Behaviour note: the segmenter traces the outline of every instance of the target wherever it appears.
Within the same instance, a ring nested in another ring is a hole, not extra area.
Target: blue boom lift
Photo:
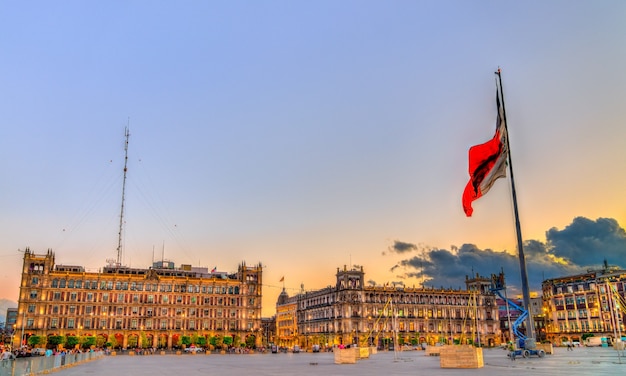
[[[506,289],[504,277],[504,273],[502,272],[497,275],[493,274],[492,273],[490,291],[494,293],[502,299],[511,307],[521,312],[520,316],[515,320],[512,326],[513,333],[517,339],[517,347],[508,352],[508,356],[513,358],[520,356],[527,358],[531,356],[537,356],[541,358],[545,357],[545,351],[542,349],[536,350],[535,339],[528,339],[527,337],[519,328],[529,315],[528,310],[502,295],[502,290]]]

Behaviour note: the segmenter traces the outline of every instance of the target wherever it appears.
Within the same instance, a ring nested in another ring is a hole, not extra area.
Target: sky
[[[496,119],[495,70],[501,69],[513,169],[531,289],[538,289],[543,279],[581,272],[605,262],[626,268],[626,123],[626,3],[622,1],[186,1],[26,2],[2,0],[0,12],[0,298],[17,301],[23,252],[27,247],[39,255],[52,248],[58,264],[81,265],[94,272],[117,257],[123,179],[125,126],[130,128],[123,222],[123,265],[142,268],[161,258],[233,273],[241,263],[263,265],[263,315],[271,316],[283,285],[289,294],[334,285],[337,268],[361,266],[372,285],[399,281],[406,285],[463,288],[465,275],[505,272],[510,289],[520,286],[510,178],[498,180],[488,194],[473,203],[474,213],[469,219],[462,210],[461,196],[468,179],[468,148],[492,138]]]

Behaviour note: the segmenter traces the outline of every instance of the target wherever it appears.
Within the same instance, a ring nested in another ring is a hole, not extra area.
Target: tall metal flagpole
[[[526,334],[527,338],[535,339],[534,326],[530,309],[530,296],[527,272],[525,258],[523,248],[523,244],[519,217],[513,169],[509,139],[508,124],[506,117],[506,113],[503,92],[501,76],[501,69],[494,73],[498,75],[498,80],[504,125],[507,135],[506,139],[508,154],[508,159],[514,211],[517,242],[518,253],[520,265],[523,298],[524,308],[527,310],[528,314],[526,321]]]

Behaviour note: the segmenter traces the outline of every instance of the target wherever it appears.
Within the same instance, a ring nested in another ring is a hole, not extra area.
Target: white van
[[[602,345],[607,343],[607,341],[606,337],[597,337],[593,336],[595,337],[588,337],[585,342],[585,346],[591,347],[598,346],[602,346]]]

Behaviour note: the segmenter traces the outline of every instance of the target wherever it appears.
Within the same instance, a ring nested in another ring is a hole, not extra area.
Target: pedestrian
[[[509,356],[513,362],[514,360],[515,362],[515,348],[512,342],[510,342],[509,345]]]

